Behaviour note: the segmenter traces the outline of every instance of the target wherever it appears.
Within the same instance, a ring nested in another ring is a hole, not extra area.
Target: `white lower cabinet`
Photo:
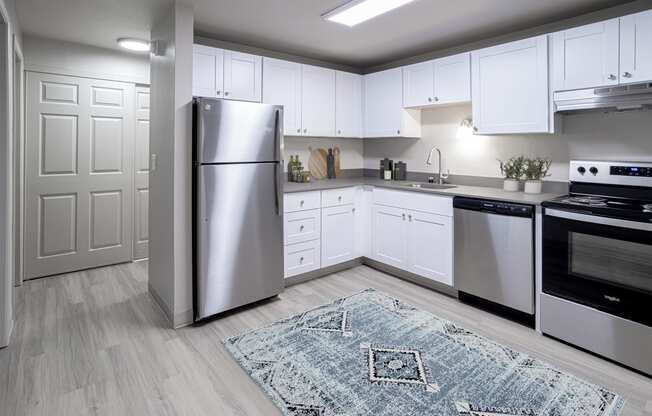
[[[356,257],[355,248],[356,229],[355,228],[355,207],[352,205],[345,205],[325,208],[322,208],[322,237],[321,250],[322,267],[326,267],[354,259]]]
[[[365,186],[320,191],[286,194],[284,200],[285,278],[346,262],[361,257],[369,257],[377,261],[449,286],[453,285],[453,217],[452,198],[444,196],[430,195]]]
[[[319,269],[321,267],[320,258],[320,240],[313,240],[308,242],[286,245],[284,251],[285,263],[285,278],[315,270]]]
[[[407,253],[409,269],[414,273],[451,286],[453,285],[452,262],[453,257],[452,248],[453,234],[452,217],[414,211],[408,211]]]
[[[447,197],[434,196],[382,189],[378,189],[374,196],[374,205],[372,211],[372,252],[370,257],[375,260],[441,283],[453,286],[453,240],[452,199]]]
[[[407,230],[406,221],[407,215],[404,209],[378,205],[374,205],[372,210],[373,214],[372,225],[372,258],[377,261],[402,269],[407,269]]]

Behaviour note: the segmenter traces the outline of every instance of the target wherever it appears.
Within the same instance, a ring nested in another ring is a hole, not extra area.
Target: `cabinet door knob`
[[[221,91],[219,89],[217,92],[216,90],[216,95],[219,95],[217,96],[221,95]]]
[[[341,134],[341,130],[338,130],[337,133],[340,134]]]
[[[300,133],[301,131],[301,129],[297,129],[297,133]]]
[[[302,199],[300,202],[300,206],[304,206],[304,202]]]
[[[617,77],[615,76],[617,75],[611,74],[608,76],[609,81],[610,80],[616,80]]]
[[[307,129],[303,129],[305,130],[302,132],[307,133]]]
[[[624,71],[623,76],[627,78],[631,78],[632,76],[633,75],[629,72],[625,72]]]
[[[352,212],[355,213],[356,209],[354,208],[352,208]]]
[[[300,227],[300,231],[303,231],[305,227],[303,226],[305,225],[301,225]]]
[[[299,262],[302,263],[303,263],[304,259],[304,257],[300,257],[300,258]]]
[[[401,135],[400,134],[400,130],[397,130],[397,134]]]
[[[404,212],[402,215],[402,219],[405,220],[406,219],[406,215]]]
[[[428,102],[432,102],[432,98],[430,97],[428,97]]]
[[[412,214],[408,215],[408,218],[411,223],[412,219],[412,215],[410,215]]]
[[[473,129],[474,132],[478,132],[478,128],[474,126]]]
[[[229,94],[228,90],[227,92],[224,93],[225,96],[228,96]]]
[[[342,200],[342,196],[338,196],[338,202],[341,202]]]
[[[440,100],[439,99],[438,97],[434,97],[434,101],[436,102]]]

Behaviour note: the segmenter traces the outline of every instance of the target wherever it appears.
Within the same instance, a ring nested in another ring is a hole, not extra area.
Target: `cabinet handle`
[[[217,96],[221,95],[221,91],[219,89],[217,92],[216,90],[216,95],[219,95]]]
[[[338,130],[337,133],[340,134],[341,134],[341,130]]]
[[[301,131],[301,129],[297,129],[297,133],[300,133]]]
[[[397,130],[397,134],[401,135],[400,134],[400,130]]]
[[[305,130],[302,132],[307,133],[307,129],[303,129]]]
[[[474,132],[478,132],[478,128],[474,126],[473,129]]]
[[[303,263],[304,259],[304,257],[301,257],[299,261],[301,263]]]
[[[300,206],[303,207],[304,206],[304,202],[302,199],[300,202]]]
[[[405,220],[406,219],[406,215],[404,212],[402,215],[402,219]]]
[[[338,196],[338,202],[341,202],[342,200],[342,196]]]
[[[611,73],[608,77],[609,80],[615,80],[617,79],[616,75],[612,74]]]
[[[410,215],[412,214],[408,215],[408,218],[411,223],[412,219],[412,215]]]
[[[228,90],[227,92],[224,93],[225,96],[228,96],[229,94]]]
[[[430,97],[428,97],[428,102],[432,102],[432,98]]]
[[[437,102],[439,101],[439,98],[438,97],[434,97],[434,101]]]
[[[627,78],[631,78],[632,76],[633,75],[629,72],[625,72],[624,71],[623,76]]]
[[[301,225],[300,227],[300,231],[303,231],[305,227],[303,226],[305,225]]]
[[[352,212],[355,213],[356,209],[354,208],[352,208]]]

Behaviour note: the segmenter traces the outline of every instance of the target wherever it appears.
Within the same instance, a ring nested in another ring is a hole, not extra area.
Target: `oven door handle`
[[[648,223],[624,220],[579,213],[546,208],[545,215],[555,217],[571,220],[592,223],[603,225],[630,229],[644,231],[652,231],[652,223]]]

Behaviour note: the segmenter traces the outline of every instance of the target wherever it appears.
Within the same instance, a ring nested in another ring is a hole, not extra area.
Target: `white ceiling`
[[[217,39],[354,66],[365,67],[503,34],[629,2],[622,0],[420,0],[372,20],[351,28],[322,20],[320,15],[341,4],[347,0],[184,0],[195,8],[195,31]],[[116,49],[115,39],[122,36],[149,38],[149,31],[154,21],[169,5],[171,0],[17,0],[18,17],[24,33]]]

